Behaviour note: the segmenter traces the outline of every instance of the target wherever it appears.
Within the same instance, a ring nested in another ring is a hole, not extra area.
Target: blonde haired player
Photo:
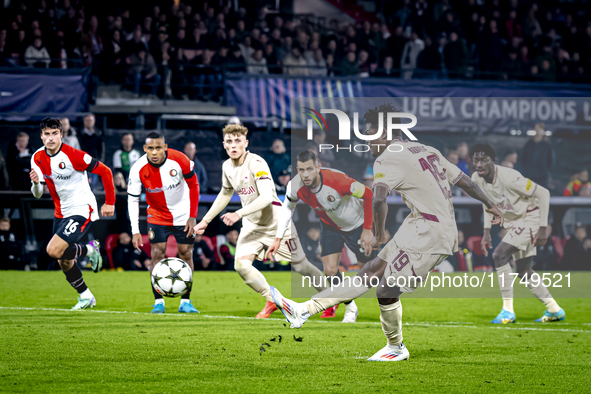
[[[516,318],[513,308],[513,286],[514,278],[510,264],[511,257],[515,258],[518,277],[525,279],[530,290],[548,308],[543,316],[535,321],[540,322],[561,321],[565,319],[565,312],[556,302],[540,278],[535,276],[532,267],[532,259],[536,254],[536,247],[545,245],[548,237],[547,230],[550,196],[548,190],[526,178],[516,170],[495,165],[495,152],[489,144],[477,144],[471,150],[470,154],[476,171],[472,175],[472,180],[483,188],[489,195],[491,199],[503,213],[507,233],[495,250],[493,255],[503,302],[503,308],[496,318],[490,322],[494,324],[514,323]],[[490,227],[486,219],[489,215],[485,211],[484,232],[481,245],[484,254],[488,255],[488,248],[492,248],[490,231]]]
[[[237,211],[227,213],[221,216],[226,226],[232,226],[242,218],[242,226],[236,247],[235,269],[247,284],[266,299],[266,305],[256,316],[256,318],[268,318],[277,308],[270,294],[270,287],[262,273],[252,265],[255,258],[264,256],[264,250],[270,247],[274,242],[282,205],[277,196],[274,183],[270,174],[269,166],[263,158],[246,150],[249,142],[246,138],[249,129],[239,124],[231,124],[223,128],[223,145],[230,158],[223,163],[222,188],[213,204],[202,221],[195,226],[195,234],[203,234],[208,225],[229,203],[235,190],[239,196],[243,207]],[[322,273],[307,260],[295,230],[288,228],[277,252],[281,259],[290,261],[295,271],[316,281],[310,283],[321,283]]]

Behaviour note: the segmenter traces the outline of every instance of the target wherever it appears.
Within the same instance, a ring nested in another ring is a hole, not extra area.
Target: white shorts
[[[432,254],[408,252],[400,249],[392,238],[378,254],[379,258],[387,262],[387,265],[384,274],[385,279],[389,287],[398,286],[403,293],[411,293],[425,281],[429,272],[430,272],[449,256],[445,254]]]
[[[515,261],[537,255],[537,249],[534,244],[537,233],[539,229],[539,226],[529,226],[525,224],[518,224],[507,230],[507,232],[502,241],[519,249],[519,251],[513,254]]]
[[[275,240],[276,231],[270,231],[264,228],[254,228],[251,226],[243,227],[238,238],[236,248],[236,258],[251,255],[255,255],[258,259],[262,261],[267,250]],[[276,256],[276,260],[284,260],[291,263],[303,261],[306,257],[296,231],[292,231],[289,226],[282,240]]]

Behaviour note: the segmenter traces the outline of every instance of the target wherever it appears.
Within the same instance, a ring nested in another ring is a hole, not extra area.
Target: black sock
[[[186,293],[182,295],[181,299],[189,299],[190,301],[190,291],[186,292]]]
[[[339,274],[331,276],[327,276],[327,281],[330,286],[331,283],[333,287],[337,287],[340,285],[341,281],[341,275]]]
[[[155,299],[163,299],[163,296],[156,291],[153,286],[151,286],[154,296]]]
[[[75,263],[72,268],[64,273],[67,280],[74,289],[76,289],[79,294],[88,289],[82,277],[82,273]]]
[[[61,258],[62,259],[68,260],[72,260],[77,258],[86,256],[87,254],[87,249],[86,245],[77,243],[75,243],[67,248],[64,252]]]

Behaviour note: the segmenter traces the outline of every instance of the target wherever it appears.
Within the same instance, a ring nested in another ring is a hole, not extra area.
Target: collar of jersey
[[[62,142],[58,150],[54,155],[50,155],[49,152],[48,152],[46,147],[45,146],[45,150],[44,148],[46,154],[48,155],[46,156],[53,157],[57,156],[60,153],[63,146],[63,142]]]
[[[153,164],[152,162],[148,160],[148,163],[152,166],[156,168],[159,168],[163,166],[167,160],[168,156],[168,154],[169,153],[165,152],[165,159],[162,163],[157,165],[158,164]]]
[[[308,187],[309,191],[315,194],[317,194],[321,191],[323,184],[323,175],[321,170],[320,172],[320,177],[321,179],[316,192],[313,191],[312,188]]]

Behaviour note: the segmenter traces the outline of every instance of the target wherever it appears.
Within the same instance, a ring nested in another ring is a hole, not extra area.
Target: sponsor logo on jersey
[[[44,179],[63,180],[69,180],[71,177],[71,175],[65,176],[57,174],[53,175],[47,175],[45,174],[43,175]]]
[[[531,189],[532,185],[532,182],[529,178],[527,181],[526,187],[526,191],[529,191]]]
[[[174,189],[180,186],[181,184],[180,180],[178,183],[172,185],[164,186],[160,188],[150,189],[152,188],[146,188],[146,191],[149,193],[157,193],[165,191]]]
[[[266,175],[266,176],[270,175],[266,172],[264,171],[260,171],[256,173],[255,176],[256,177],[260,177]]]
[[[256,193],[255,187],[251,186],[249,188],[245,189],[246,188],[242,188],[238,190],[237,189],[237,194],[240,195],[248,195]]]
[[[374,179],[384,178],[385,176],[385,174],[381,173],[377,173],[374,175]]]
[[[171,169],[170,172],[170,176],[172,177],[176,177],[178,173],[177,172],[175,169]]]
[[[66,164],[62,161],[63,162],[60,162],[58,166],[59,166],[60,169],[64,169],[66,168]]]

